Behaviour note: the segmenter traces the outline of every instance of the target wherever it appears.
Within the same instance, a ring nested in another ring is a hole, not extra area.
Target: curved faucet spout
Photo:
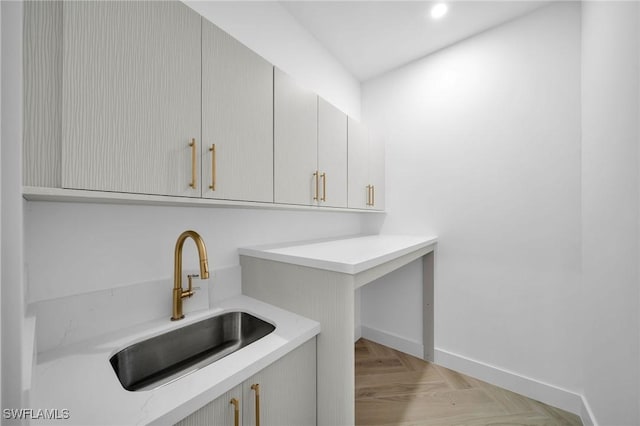
[[[182,299],[186,297],[191,297],[194,293],[191,283],[191,279],[189,279],[189,288],[185,291],[182,287],[182,252],[185,241],[189,238],[193,239],[196,245],[198,251],[200,271],[200,278],[205,279],[209,278],[209,273],[206,247],[202,238],[197,232],[191,230],[187,230],[180,235],[176,243],[174,255],[174,276],[173,299],[173,314],[171,318],[172,321],[179,320],[185,317],[182,311]]]

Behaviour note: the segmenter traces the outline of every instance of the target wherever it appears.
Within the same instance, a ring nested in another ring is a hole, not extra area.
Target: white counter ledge
[[[330,240],[251,247],[239,249],[239,254],[247,256],[293,264],[349,274],[357,274],[408,254],[430,246],[434,246],[437,241],[437,237],[423,237],[400,235],[369,235]]]
[[[317,343],[317,422],[318,426],[353,425],[355,421],[354,350],[356,290],[399,268],[419,259],[422,265],[423,331],[423,358],[433,359],[433,317],[434,261],[436,254],[437,238],[399,235],[370,235],[311,242],[304,242],[245,248],[239,249],[242,272],[242,293],[248,295],[321,322],[322,334]]]
[[[319,323],[245,296],[239,296],[223,301],[210,310],[188,314],[186,318],[178,323],[172,322],[168,318],[148,323],[39,355],[35,373],[32,406],[44,409],[68,410],[69,419],[46,420],[46,424],[83,425],[103,424],[118,425],[174,424],[315,336],[321,331]],[[188,324],[229,311],[242,311],[271,322],[276,328],[272,333],[240,350],[173,382],[152,390],[131,392],[123,388],[109,362],[110,357],[128,345]]]

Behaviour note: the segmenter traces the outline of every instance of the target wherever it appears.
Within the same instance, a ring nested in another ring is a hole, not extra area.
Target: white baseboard
[[[580,394],[512,372],[475,360],[440,349],[435,349],[435,360],[437,364],[526,396],[533,399],[578,415],[582,415],[585,402]]]
[[[583,426],[598,426],[598,424],[591,408],[587,401],[585,396],[583,395],[581,398],[582,405],[581,410],[579,414],[582,420]]]
[[[469,358],[440,349],[435,349],[435,363],[459,372],[501,387],[575,414],[581,417],[584,426],[598,426],[590,406],[583,395],[549,384]],[[419,358],[423,358],[424,345],[391,333],[362,325],[355,330],[364,338],[384,345]]]
[[[364,338],[414,356],[423,359],[424,353],[424,348],[422,344],[395,334],[368,327],[364,325],[360,325],[361,335]]]

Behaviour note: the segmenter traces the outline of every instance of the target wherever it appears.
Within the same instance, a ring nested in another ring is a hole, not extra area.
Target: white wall
[[[582,203],[584,322],[584,393],[598,423],[602,425],[640,425],[639,279],[638,262],[640,253],[639,246],[639,137],[640,44],[639,37],[640,14],[638,2],[584,2],[582,25],[582,139]]]
[[[28,301],[33,302],[156,280],[169,279],[173,276],[173,258],[176,239],[185,229],[193,229],[200,233],[206,243],[210,267],[215,270],[239,264],[237,247],[356,234],[360,232],[360,213],[312,212],[249,209],[172,207],[28,202],[25,214],[25,230],[28,283]],[[195,245],[188,241],[184,249],[183,268],[197,271],[198,267]],[[216,283],[212,282],[212,291],[216,291]],[[171,287],[164,289],[170,293]]]
[[[423,268],[422,259],[418,259],[405,266],[390,273],[360,288],[361,298],[361,306],[360,325],[363,337],[388,345],[409,354],[422,358],[424,353],[422,321],[423,315]]]
[[[0,2],[1,14],[2,97],[1,158],[1,188],[2,251],[1,269],[2,277],[1,295],[2,329],[2,408],[19,408],[23,406],[26,384],[22,382],[24,313],[25,309],[23,286],[23,256],[22,219],[23,207],[20,184],[22,172],[20,159],[22,146],[22,86],[21,82],[22,68],[22,2],[17,2]]]
[[[363,118],[374,131],[382,134],[386,142],[388,215],[381,232],[432,234],[440,236],[436,268],[435,301],[435,345],[438,350],[504,371],[575,392],[581,387],[581,321],[579,317],[580,265],[580,6],[579,2],[552,4],[526,16],[473,37],[363,85]],[[394,281],[397,299],[377,302],[392,309],[408,306],[414,294],[409,285]],[[410,339],[420,336],[416,322],[391,331]],[[366,287],[363,291],[363,329],[367,319]]]
[[[317,93],[349,115],[359,120],[361,115],[360,96],[360,83],[310,33],[298,23],[288,11],[276,1],[206,1],[190,0],[184,2],[212,22],[261,55],[266,59],[292,76],[303,86]]]
[[[2,255],[2,219],[3,215],[2,208],[0,208],[0,277],[2,277],[2,264],[3,260]],[[0,31],[0,100],[2,99],[2,46],[2,31]],[[0,405],[2,402],[2,376],[3,378],[2,370],[2,350],[0,350]],[[2,340],[2,289],[0,285],[0,343]],[[2,102],[0,101],[0,129],[2,129]],[[0,201],[2,198],[2,173],[0,173]],[[2,22],[2,6],[0,6],[0,22]],[[0,148],[0,164],[2,164],[2,149]],[[2,146],[2,135],[0,130],[0,147]]]
[[[1,104],[2,94],[2,47],[2,32],[0,29],[0,130],[2,127],[2,108]],[[3,261],[2,254],[2,221],[3,213],[0,207],[0,277],[2,277],[2,265]],[[0,404],[2,404],[2,379],[3,375],[2,362],[2,352],[0,349]],[[2,340],[2,292],[0,288],[0,343]],[[0,201],[2,198],[2,175],[0,172]],[[0,22],[2,22],[2,8],[0,5]],[[2,164],[2,150],[0,149],[0,164]],[[0,131],[0,147],[2,146],[2,139],[1,130]]]

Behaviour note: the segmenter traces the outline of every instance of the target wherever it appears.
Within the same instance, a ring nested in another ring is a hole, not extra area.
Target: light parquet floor
[[[361,338],[355,343],[356,425],[405,426],[451,426],[455,425],[476,426],[500,425],[561,426],[583,426],[578,416],[445,368]]]

